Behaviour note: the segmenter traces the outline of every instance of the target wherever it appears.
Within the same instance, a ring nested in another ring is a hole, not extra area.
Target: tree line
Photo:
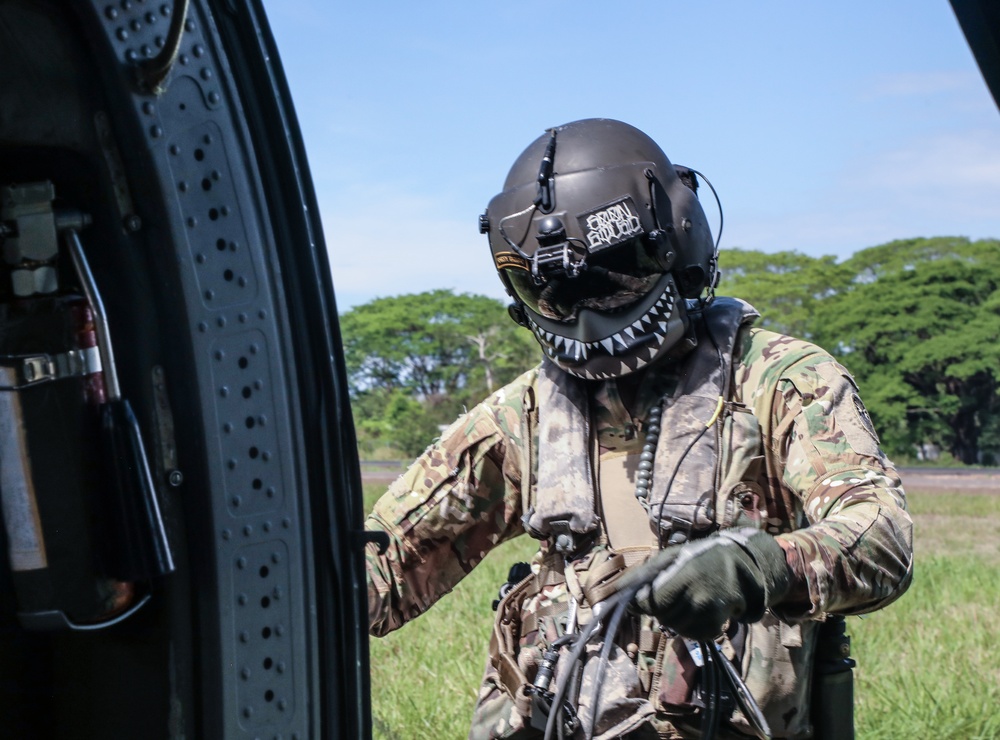
[[[927,458],[971,464],[996,464],[1000,457],[1000,243],[995,240],[971,241],[960,236],[900,240],[865,249],[842,261],[788,251],[772,253],[737,249],[724,250],[719,261],[724,274],[717,293],[744,298],[761,312],[760,326],[813,341],[834,354],[854,375],[887,453],[899,462]],[[385,447],[409,457],[419,453],[456,415],[536,363],[541,355],[531,335],[511,322],[503,302],[481,296],[439,290],[375,300],[346,312],[340,317],[361,453],[372,454]]]
[[[384,454],[411,457],[419,453],[438,434],[441,427],[538,362],[541,354],[533,337],[510,319],[503,302],[482,295],[460,294],[441,289],[422,293],[379,298],[345,312],[340,318],[354,416],[362,456]]]

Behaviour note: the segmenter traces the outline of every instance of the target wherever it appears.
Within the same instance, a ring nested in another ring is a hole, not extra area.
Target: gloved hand
[[[786,564],[784,551],[773,537],[758,529],[723,530],[703,539],[664,549],[623,577],[621,588],[643,583],[633,602],[639,610],[655,616],[661,624],[686,637],[709,641],[720,634],[726,621],[732,619],[747,622],[759,621],[767,607],[779,602],[791,587],[791,574]]]

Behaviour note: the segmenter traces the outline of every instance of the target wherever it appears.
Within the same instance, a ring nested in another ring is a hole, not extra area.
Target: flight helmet
[[[586,119],[550,129],[525,149],[510,170],[501,193],[495,196],[480,219],[480,231],[487,233],[496,268],[513,302],[509,309],[513,319],[531,330],[548,358],[569,373],[587,379],[608,379],[637,371],[662,356],[684,337],[687,325],[685,299],[694,299],[717,284],[716,251],[706,218],[695,193],[698,183],[692,171],[673,165],[652,138],[628,124],[608,119]]]

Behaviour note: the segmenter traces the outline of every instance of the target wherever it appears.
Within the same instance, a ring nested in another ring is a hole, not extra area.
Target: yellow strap
[[[717,405],[715,410],[710,420],[706,423],[706,427],[711,427],[719,417],[724,406],[724,398],[720,395],[718,399]]]

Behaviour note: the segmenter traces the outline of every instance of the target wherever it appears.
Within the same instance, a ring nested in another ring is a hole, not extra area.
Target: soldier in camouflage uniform
[[[530,574],[501,600],[470,738],[541,738],[547,708],[541,690],[579,670],[570,703],[579,721],[564,728],[571,737],[699,738],[698,720],[704,713],[695,640],[715,640],[756,699],[774,737],[810,737],[810,675],[818,626],[829,614],[855,614],[881,608],[905,591],[911,575],[911,525],[898,475],[883,453],[850,374],[829,355],[810,343],[753,327],[754,309],[734,299],[712,298],[717,255],[689,172],[670,163],[653,141],[629,125],[590,119],[550,130],[522,154],[483,219],[500,275],[515,301],[511,315],[534,332],[546,355],[543,362],[462,416],[397,480],[375,506],[367,526],[390,534],[387,553],[368,552],[370,632],[381,636],[427,610],[499,543],[526,532],[541,542]],[[584,649],[578,665],[567,665],[567,651],[601,603],[631,585],[636,613],[605,638],[609,646]],[[736,709],[717,736],[742,738],[755,733],[747,712]],[[545,654],[558,655],[551,683],[542,680]]]

